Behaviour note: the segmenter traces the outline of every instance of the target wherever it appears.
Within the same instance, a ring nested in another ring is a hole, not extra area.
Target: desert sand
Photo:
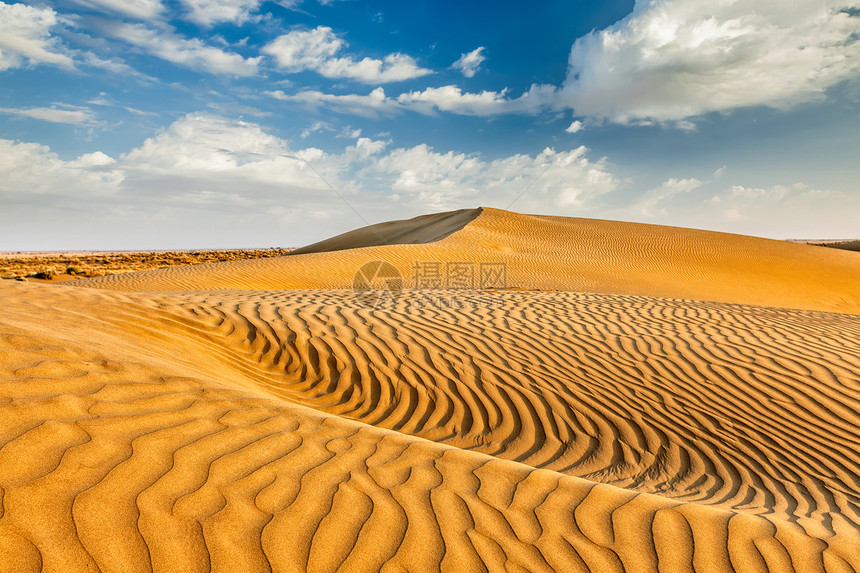
[[[658,572],[860,571],[860,255],[848,251],[687,229],[571,218],[532,216],[482,208],[364,228],[277,258],[178,267],[46,285],[0,281],[0,571],[519,571]],[[384,260],[403,280],[378,298],[352,288],[359,268]],[[506,272],[482,278],[481,265]],[[432,269],[441,270],[441,284],[431,285]]]
[[[177,266],[246,259],[253,259],[285,255],[292,249],[271,248],[266,249],[200,250],[168,251],[118,251],[84,252],[79,251],[20,253],[0,253],[0,279],[30,280],[45,282],[61,282],[81,278]]]

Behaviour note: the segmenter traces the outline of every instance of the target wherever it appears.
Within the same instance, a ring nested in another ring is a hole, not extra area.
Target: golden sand
[[[53,285],[0,282],[0,379],[0,571],[201,571],[506,571],[859,571],[860,558],[860,257],[854,253],[717,233],[591,220],[527,216],[486,209],[388,226],[385,240],[406,243],[160,270]],[[507,290],[406,290],[374,307],[350,289],[357,268],[374,259],[390,261],[413,287],[415,262],[507,263]],[[351,237],[356,246],[383,234],[371,228]]]
[[[396,244],[213,265],[185,267],[88,279],[80,284],[101,289],[136,290],[264,289],[330,289],[351,288],[355,272],[367,261],[387,260],[399,270],[410,287],[415,262],[504,262],[507,266],[507,285],[515,289],[625,294],[747,304],[860,314],[860,267],[856,253],[745,236],[660,226],[586,219],[523,215],[485,208],[474,221],[470,210],[458,212],[465,227],[439,241],[427,244]],[[356,244],[372,243],[378,237],[373,226],[354,234]]]

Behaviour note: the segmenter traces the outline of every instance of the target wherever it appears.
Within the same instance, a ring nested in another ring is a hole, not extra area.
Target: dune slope
[[[506,264],[505,287],[515,289],[572,291],[676,298],[860,314],[860,261],[855,253],[751,237],[660,226],[574,218],[522,215],[484,207],[473,220],[474,211],[455,212],[442,218],[398,222],[388,239],[398,244],[366,246],[379,236],[365,229],[348,233],[355,245],[339,237],[335,242],[339,250],[225,264],[180,267],[76,281],[79,286],[123,290],[277,289],[288,288],[350,288],[357,271],[367,262],[379,260],[389,261],[402,275],[406,287],[413,287],[423,279],[424,263],[441,263],[443,283],[450,275],[444,272],[448,263],[466,263],[474,267],[474,287],[481,288],[480,264]],[[437,232],[441,220],[447,237],[427,244],[420,244]],[[462,225],[454,232],[451,225]]]

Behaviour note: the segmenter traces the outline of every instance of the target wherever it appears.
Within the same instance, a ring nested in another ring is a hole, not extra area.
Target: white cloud
[[[384,185],[408,201],[414,201],[433,209],[444,209],[467,205],[494,203],[505,208],[525,191],[525,195],[517,201],[517,206],[527,209],[537,204],[545,208],[586,208],[596,198],[617,188],[619,182],[609,171],[604,161],[593,162],[586,157],[587,148],[582,147],[569,151],[558,151],[548,148],[534,157],[520,154],[487,161],[479,156],[452,152],[438,153],[426,145],[396,149],[382,156],[359,173],[360,179],[370,178],[385,175],[391,176]]]
[[[312,70],[327,78],[338,79],[350,79],[366,83],[377,84],[417,78],[433,72],[418,66],[412,57],[398,53],[389,54],[381,60],[367,57],[357,61],[350,57],[334,57],[340,50],[348,45],[345,41],[335,35],[331,28],[320,26],[312,30],[298,30],[282,35],[263,48],[262,52],[273,57],[280,67],[291,73]]]
[[[304,139],[308,137],[314,133],[325,131],[331,132],[335,130],[328,122],[322,121],[316,121],[308,128],[304,129],[300,137]]]
[[[264,131],[259,125],[206,113],[194,113],[181,118],[116,160],[98,151],[64,162],[46,147],[30,143],[0,142],[0,197],[15,199],[8,203],[31,215],[38,210],[55,230],[81,229],[82,220],[68,218],[69,205],[86,221],[86,229],[103,229],[109,210],[118,229],[128,227],[116,236],[142,237],[146,245],[163,245],[164,237],[201,237],[209,243],[222,244],[224,233],[241,233],[235,237],[264,237],[267,244],[285,244],[284,221],[294,237],[315,238],[323,232],[305,213],[327,210],[334,219],[355,216],[332,190],[329,184],[363,213],[373,212],[379,220],[399,218],[406,212],[418,214],[428,210],[494,204],[503,208],[525,190],[529,190],[518,204],[527,210],[536,205],[557,209],[586,209],[592,199],[617,187],[617,181],[603,161],[590,161],[584,146],[567,152],[548,149],[536,155],[515,155],[489,160],[478,155],[435,150],[426,145],[388,150],[389,142],[360,137],[340,151],[330,154],[314,148],[293,150],[287,142]],[[344,227],[361,224],[349,218]]]
[[[827,189],[816,189],[800,182],[789,185],[776,185],[769,187],[749,187],[736,184],[706,200],[704,209],[700,208],[690,217],[701,216],[703,211],[707,213],[707,220],[703,219],[703,228],[717,228],[734,232],[779,238],[857,238],[860,225],[860,194]]]
[[[473,78],[481,64],[487,59],[482,53],[485,49],[485,47],[478,47],[478,48],[468,53],[461,54],[461,56],[457,61],[452,64],[452,68],[460,71],[465,77]]]
[[[140,24],[131,24],[123,23],[107,28],[109,34],[143,49],[155,56],[175,64],[181,65],[195,70],[218,74],[241,76],[256,75],[260,58],[248,58],[207,45],[198,39],[186,39],[168,31],[157,31]]]
[[[366,158],[381,151],[387,146],[389,142],[383,141],[375,141],[369,138],[359,137],[356,141],[355,145],[348,149],[354,148],[359,157]]]
[[[47,147],[32,143],[21,143],[0,138],[0,197],[14,199],[14,203],[19,203],[34,199],[39,202],[44,202],[36,196],[44,195],[59,196],[79,200],[90,198],[99,200],[117,193],[124,177],[121,171],[112,168],[115,162],[112,158],[100,152],[83,155],[72,161],[63,161]]]
[[[667,213],[665,202],[680,194],[687,193],[702,186],[703,182],[695,178],[683,179],[670,178],[659,187],[648,191],[642,195],[639,199],[633,206],[633,211],[638,215],[648,218],[652,218],[660,216],[665,216]]]
[[[428,88],[422,91],[407,92],[395,97],[386,96],[383,88],[379,87],[367,95],[354,94],[338,95],[312,90],[303,91],[293,95],[289,95],[280,90],[264,92],[280,100],[300,103],[314,109],[323,107],[339,113],[360,115],[375,118],[381,115],[394,115],[403,111],[410,110],[425,114],[431,114],[442,111],[464,115],[487,116],[508,113],[519,113],[536,114],[543,110],[551,108],[555,99],[556,87],[544,85],[534,85],[522,95],[513,99],[506,97],[506,91],[501,92],[485,91],[478,93],[465,93],[457,86],[450,85],[437,88]]]
[[[314,90],[306,90],[293,95],[285,94],[282,90],[269,91],[265,94],[280,100],[299,103],[313,109],[324,107],[340,113],[356,115],[373,118],[377,118],[381,115],[390,115],[398,113],[401,109],[397,102],[385,96],[384,89],[380,87],[375,89],[369,95],[359,95],[355,94],[339,95],[329,94]]]
[[[511,106],[511,100],[505,97],[505,92],[483,91],[479,93],[465,93],[457,86],[450,85],[437,88],[427,88],[421,92],[416,91],[405,93],[397,97],[397,103],[423,113],[431,113],[437,110],[452,112],[469,115],[494,115],[505,111]]]
[[[361,129],[354,129],[349,126],[347,126],[339,133],[337,137],[341,138],[358,140],[361,137],[362,131]]]
[[[91,125],[95,123],[95,116],[90,108],[71,106],[64,106],[61,109],[55,106],[48,108],[44,107],[22,108],[0,108],[0,113],[15,115],[32,118],[54,123],[61,123],[77,125]]]
[[[254,123],[233,120],[207,113],[195,113],[181,118],[117,159],[96,151],[65,161],[43,145],[0,140],[0,199],[9,212],[2,248],[165,248],[213,246],[293,246],[323,238],[329,229],[346,229],[363,224],[329,187],[328,183],[370,220],[387,220],[430,211],[485,205],[521,211],[604,217],[609,196],[618,196],[628,185],[617,178],[605,159],[591,160],[587,148],[485,158],[479,154],[434,149],[427,145],[389,149],[390,142],[360,137],[342,150],[330,153],[311,147],[297,150]],[[671,178],[633,202],[624,215],[648,216],[664,223],[781,238],[854,238],[860,221],[853,213],[860,213],[860,195],[794,184],[765,187],[733,185],[713,193],[714,182]],[[34,219],[50,231],[34,239],[28,232]],[[329,223],[324,230],[314,219],[328,213]],[[101,243],[108,232],[116,243]]]
[[[580,132],[583,128],[583,124],[579,121],[574,120],[565,130],[566,133],[574,134]]]
[[[87,65],[113,73],[128,76],[133,76],[145,81],[153,81],[153,78],[135,70],[118,58],[103,59],[91,52],[84,52],[82,55],[82,62]]]
[[[391,175],[387,186],[396,193],[404,193],[433,207],[445,205],[452,200],[474,195],[478,192],[477,181],[484,174],[485,166],[478,157],[455,153],[451,151],[444,153],[436,153],[428,146],[423,144],[408,149],[402,148],[394,150],[367,167],[363,175]]]
[[[184,5],[189,9],[188,19],[203,26],[210,26],[219,22],[230,22],[240,25],[246,22],[259,19],[259,16],[255,17],[251,14],[259,8],[261,0],[182,0]]]
[[[207,113],[194,113],[176,121],[157,135],[148,139],[139,147],[121,157],[121,166],[141,179],[176,177],[199,184],[208,189],[234,189],[237,181],[261,183],[274,185],[289,184],[306,188],[318,188],[321,184],[318,178],[296,154],[288,148],[285,142],[267,133],[257,124],[231,120]],[[310,148],[299,152],[306,159],[320,159],[326,155],[319,149]]]
[[[860,17],[849,15],[847,7],[860,8],[858,0],[736,0],[715,2],[711,0],[637,0],[632,14],[607,29],[577,39],[570,54],[568,77],[562,92],[562,102],[581,115],[622,123],[671,122],[711,112],[723,112],[742,107],[762,105],[783,108],[821,98],[829,87],[860,74]]]
[[[421,77],[432,73],[431,70],[420,68],[412,57],[398,53],[387,55],[381,60],[364,57],[361,61],[356,61],[351,58],[335,58],[324,61],[317,70],[324,77],[336,79],[351,79],[370,84],[396,82]]]
[[[782,185],[777,185],[770,188],[763,188],[747,187],[740,185],[734,185],[727,191],[708,200],[707,204],[713,207],[718,215],[728,220],[735,221],[746,220],[759,215],[758,211],[765,205],[771,210],[792,193],[803,192],[806,188],[805,184],[800,183],[790,187]]]
[[[824,97],[827,88],[860,76],[860,0],[800,0],[790,3],[774,0],[637,0],[632,14],[614,25],[579,38],[571,49],[567,79],[563,86],[534,85],[520,97],[510,98],[509,90],[469,93],[454,85],[427,88],[384,99],[357,95],[329,95],[316,91],[290,96],[297,101],[314,96],[324,96],[314,106],[325,106],[335,111],[373,116],[410,109],[428,114],[440,111],[468,115],[489,116],[508,113],[534,113],[572,109],[577,116],[626,124],[661,124],[688,131],[698,129],[693,119],[709,112],[728,112],[738,108],[761,105],[783,108]],[[412,59],[395,53],[384,60],[343,58],[336,56],[347,44],[326,27],[283,35],[263,50],[288,71],[314,70],[330,78],[348,78],[373,83],[416,77],[430,70],[419,70]],[[471,78],[484,60],[483,46],[463,55],[451,66]],[[567,132],[574,129],[582,123],[573,121]]]
[[[84,35],[72,32],[77,18],[64,16],[47,7],[43,8],[22,4],[6,4],[0,0],[0,71],[17,68],[26,65],[48,64],[69,70],[75,70],[78,63],[117,73],[147,77],[136,72],[117,58],[103,59],[91,52],[68,48],[62,44],[57,36],[51,33],[54,28],[61,28],[60,33],[75,36],[91,46],[99,42]]]
[[[290,72],[297,72],[309,69],[317,69],[326,59],[333,57],[346,43],[334,34],[331,28],[321,26],[311,30],[297,30],[281,36],[263,48],[263,53],[273,56],[277,62],[279,66]]]
[[[80,168],[84,168],[103,167],[116,164],[114,159],[100,151],[97,151],[92,153],[81,155],[76,160],[69,162],[69,165]]]
[[[50,30],[61,21],[57,14],[52,8],[39,8],[23,4],[6,4],[0,0],[0,71],[20,67],[26,62],[33,64],[50,64],[69,69],[74,68],[73,60],[65,52],[57,38],[51,36]]]
[[[165,9],[160,0],[74,0],[79,4],[92,8],[114,12],[127,16],[143,20],[151,20],[159,17]]]
[[[466,115],[486,116],[507,113],[528,113],[535,114],[552,106],[556,98],[556,88],[548,85],[532,85],[529,90],[514,100],[506,97],[507,89],[501,92],[485,91],[478,93],[463,93],[459,87],[450,85],[437,88],[428,88],[421,92],[410,92],[399,95],[396,101],[403,106],[424,113],[431,113],[436,110],[451,112]]]

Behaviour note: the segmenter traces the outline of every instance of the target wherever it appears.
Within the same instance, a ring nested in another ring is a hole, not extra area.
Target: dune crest
[[[357,229],[292,251],[291,255],[318,253],[350,249],[401,244],[425,244],[439,241],[462,228],[481,214],[482,208],[475,208],[420,216],[407,220],[385,222]]]

